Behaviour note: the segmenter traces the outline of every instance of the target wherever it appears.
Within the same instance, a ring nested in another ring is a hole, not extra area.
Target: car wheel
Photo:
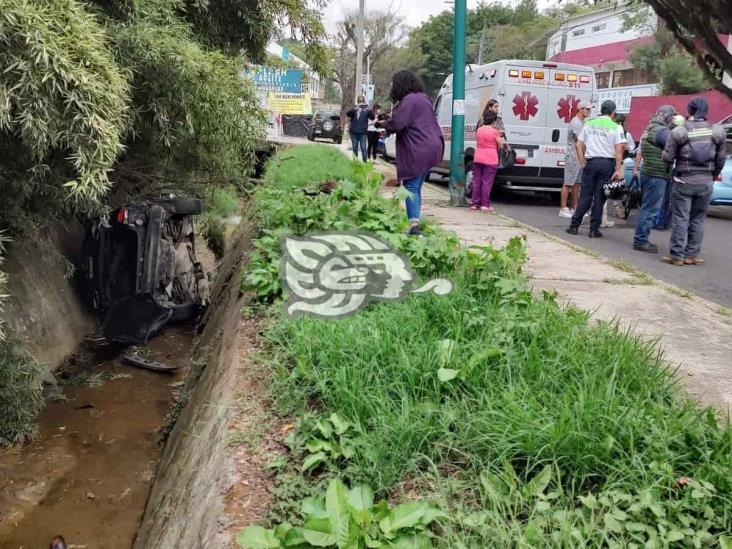
[[[200,199],[192,198],[173,198],[161,201],[160,205],[170,213],[176,215],[199,215],[202,211],[202,202]]]
[[[314,141],[314,136],[312,132],[309,132],[307,138],[310,141]]]
[[[466,198],[472,198],[473,182],[473,161],[467,161],[465,167],[465,194]]]
[[[342,144],[342,136],[338,136],[334,138],[334,143],[337,144]]]

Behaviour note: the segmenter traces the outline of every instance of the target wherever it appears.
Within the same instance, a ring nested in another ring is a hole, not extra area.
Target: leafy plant
[[[302,472],[311,472],[325,464],[331,464],[336,465],[351,458],[354,454],[354,446],[361,442],[354,432],[353,425],[337,413],[333,413],[329,416],[313,419],[308,414],[300,419],[296,430],[292,432],[286,441],[291,450],[305,454],[301,468]]]
[[[435,521],[448,518],[446,514],[424,502],[410,502],[392,507],[384,500],[375,504],[372,490],[367,485],[359,485],[349,489],[337,478],[330,482],[325,497],[313,497],[303,500],[301,512],[303,519],[303,526],[293,526],[284,522],[273,529],[266,529],[257,525],[248,526],[237,535],[237,543],[242,547],[251,549],[297,547],[336,547],[346,549],[375,548],[379,547],[401,549],[425,549],[433,547],[427,527]]]

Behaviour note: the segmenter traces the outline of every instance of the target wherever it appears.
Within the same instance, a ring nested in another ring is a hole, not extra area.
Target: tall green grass
[[[359,227],[374,230],[407,252],[422,276],[447,275],[456,285],[450,296],[414,295],[401,302],[373,305],[353,317],[333,321],[275,318],[264,333],[269,343],[266,359],[272,366],[271,398],[278,414],[305,418],[336,413],[354,427],[355,452],[326,465],[320,475],[338,475],[350,483],[367,482],[383,497],[435,499],[453,517],[437,528],[438,547],[725,547],[732,527],[732,430],[713,413],[686,399],[656,347],[611,324],[590,322],[587,312],[559,306],[552,295],[530,293],[520,271],[524,245],[516,238],[502,250],[485,249],[474,253],[460,249],[455,237],[431,227],[429,238],[411,239],[398,235],[397,205],[377,196],[377,186],[352,166],[352,180],[330,195],[293,192],[290,178],[274,179],[254,196],[264,230],[249,278],[260,277],[262,296],[275,297],[280,291],[270,285],[278,264],[277,231],[302,233],[312,230]],[[296,450],[290,457],[298,471],[303,454]]]
[[[353,162],[337,148],[323,144],[317,144],[284,149],[269,160],[263,180],[268,184],[272,184],[287,190],[297,187],[302,187],[321,182],[349,180],[353,180]]]
[[[550,296],[534,297],[519,288],[507,298],[494,290],[475,290],[475,277],[458,275],[455,291],[447,297],[415,296],[400,303],[375,306],[352,318],[335,321],[306,319],[277,321],[266,333],[274,351],[275,376],[271,393],[280,413],[302,415],[314,407],[327,414],[336,411],[362,431],[364,441],[342,471],[349,480],[367,482],[383,494],[405,480],[444,483],[451,479],[462,481],[461,492],[451,497],[480,501],[479,478],[482,471],[501,471],[508,462],[520,481],[526,483],[547,465],[554,471],[553,488],[563,494],[551,506],[574,509],[580,496],[616,491],[634,498],[646,488],[656,494],[654,501],[666,512],[678,506],[678,497],[671,490],[679,476],[709,482],[717,491],[699,501],[698,513],[710,513],[709,532],[730,531],[732,437],[728,426],[719,427],[713,414],[680,397],[674,380],[654,347],[611,325],[590,326],[586,313],[560,307]],[[464,379],[439,381],[438,368],[464,369]],[[498,520],[508,533],[525,510]],[[480,359],[482,353],[493,346],[500,352],[497,358]],[[444,348],[453,348],[446,358]]]

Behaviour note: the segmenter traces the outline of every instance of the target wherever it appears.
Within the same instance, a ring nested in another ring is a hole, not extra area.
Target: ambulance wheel
[[[468,160],[465,165],[465,194],[466,198],[472,198],[473,174],[473,164],[472,160]]]

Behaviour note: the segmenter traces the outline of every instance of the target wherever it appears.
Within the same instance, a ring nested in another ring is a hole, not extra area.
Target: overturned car
[[[167,195],[134,203],[113,211],[109,219],[100,219],[88,228],[83,249],[83,273],[86,293],[92,306],[104,315],[103,328],[104,336],[111,341],[127,343],[146,343],[149,337],[167,323],[187,321],[196,318],[209,303],[209,277],[196,257],[194,216],[201,213],[201,200]]]

